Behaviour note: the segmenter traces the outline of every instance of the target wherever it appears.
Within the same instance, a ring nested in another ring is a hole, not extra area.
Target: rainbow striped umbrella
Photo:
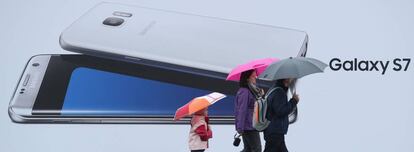
[[[191,115],[198,111],[203,109],[226,97],[226,95],[216,92],[214,92],[207,95],[198,97],[197,97],[193,99],[188,103],[178,109],[177,110],[175,114],[174,120],[178,120],[182,118],[183,117]]]

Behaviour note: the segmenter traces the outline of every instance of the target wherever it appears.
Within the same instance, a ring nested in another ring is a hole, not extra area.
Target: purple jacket
[[[255,98],[253,94],[250,92],[248,88],[241,87],[238,91],[235,100],[235,120],[236,130],[239,132],[247,131],[251,130],[255,130],[252,125],[252,120],[254,109]]]

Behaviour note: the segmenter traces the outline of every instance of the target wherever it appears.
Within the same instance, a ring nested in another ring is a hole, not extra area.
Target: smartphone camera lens
[[[40,65],[39,63],[33,63],[32,66],[36,67]]]
[[[117,26],[121,25],[124,21],[124,19],[115,17],[110,17],[106,18],[103,22],[104,25],[113,26]]]

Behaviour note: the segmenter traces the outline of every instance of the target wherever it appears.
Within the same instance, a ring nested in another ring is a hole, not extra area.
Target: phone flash
[[[115,16],[126,17],[130,17],[133,15],[130,13],[123,12],[117,11],[113,12],[114,17]]]

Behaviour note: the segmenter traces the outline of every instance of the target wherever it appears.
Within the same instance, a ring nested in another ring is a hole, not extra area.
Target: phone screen
[[[89,68],[79,67],[72,72],[64,100],[61,112],[62,115],[141,115],[168,116],[174,114],[176,109],[185,104],[193,98],[211,93],[210,90],[202,89],[169,83],[121,74],[93,69]],[[218,102],[210,109],[211,115],[223,115],[230,116],[234,113],[232,108],[234,96],[229,94],[227,97]]]
[[[189,72],[181,72],[174,69],[165,69],[158,67],[154,67],[150,65],[136,64],[82,55],[61,55],[51,57],[37,97],[32,110],[32,115],[50,115],[73,116],[94,116],[149,117],[173,117],[176,110],[196,97],[205,95],[212,92],[219,92],[227,95],[227,97],[217,102],[213,105],[209,107],[209,115],[213,117],[232,117],[234,108],[234,96],[238,88],[237,83],[224,80],[227,74],[211,72],[212,77]]]

